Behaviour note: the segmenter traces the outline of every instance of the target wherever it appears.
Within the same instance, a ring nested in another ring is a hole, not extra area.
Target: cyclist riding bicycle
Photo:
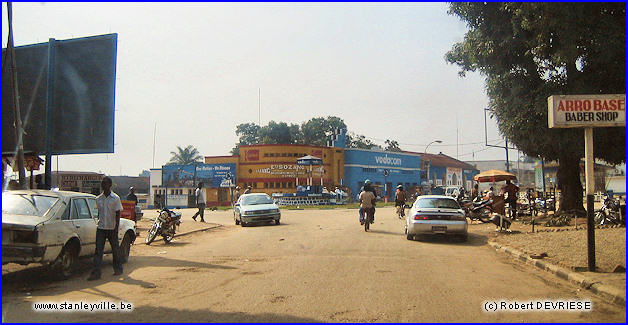
[[[369,217],[371,223],[375,222],[374,221],[374,217],[375,205],[376,198],[374,192],[374,190],[371,185],[371,181],[367,179],[365,183],[359,196],[360,207],[359,211],[359,215],[360,223],[363,225],[365,221],[365,215]]]
[[[404,217],[405,215],[405,203],[407,199],[407,195],[402,185],[398,185],[397,188],[395,195],[395,205],[397,212],[398,215],[400,219]]]

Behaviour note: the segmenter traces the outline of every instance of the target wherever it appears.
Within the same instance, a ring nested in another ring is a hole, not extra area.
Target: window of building
[[[274,157],[274,153],[270,153],[269,156],[270,157]]]
[[[270,182],[269,184],[269,188],[274,188],[274,182]]]
[[[281,156],[283,157],[287,157],[287,153],[282,153]]]
[[[252,188],[257,188],[257,182],[253,183],[251,184],[253,184]]]
[[[264,153],[264,157],[268,157],[270,155],[268,153]]]
[[[265,182],[264,184],[264,188],[268,188],[268,183]]]
[[[286,188],[286,182],[282,182],[281,185],[282,188]]]
[[[280,182],[276,182],[275,184],[275,188],[280,188],[280,184],[281,186]]]
[[[294,155],[292,153],[288,153],[287,155],[288,157],[292,157]]]

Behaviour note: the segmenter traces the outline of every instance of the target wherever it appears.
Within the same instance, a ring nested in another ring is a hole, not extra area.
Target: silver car
[[[270,196],[264,193],[254,193],[252,194],[242,194],[235,205],[235,212],[234,217],[236,226],[240,224],[244,227],[250,223],[265,222],[273,222],[279,226],[281,215],[279,208]]]
[[[93,256],[95,252],[96,232],[98,217],[95,196],[90,194],[64,191],[32,190],[19,190],[2,192],[2,263],[18,263],[24,265],[31,263],[50,264],[64,278],[70,277],[79,257]],[[120,219],[118,236],[120,241],[122,263],[128,261],[130,248],[136,237],[135,222],[127,219]],[[111,252],[111,245],[106,241],[105,252]]]
[[[418,197],[407,216],[405,230],[408,240],[412,240],[423,235],[437,234],[454,235],[458,236],[465,242],[468,237],[468,224],[464,212],[455,199],[449,196],[441,195],[428,195]]]

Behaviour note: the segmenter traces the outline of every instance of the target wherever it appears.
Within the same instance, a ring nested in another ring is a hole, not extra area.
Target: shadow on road
[[[457,238],[452,236],[438,235],[423,235],[419,241],[429,244],[451,244],[459,246],[483,246],[487,244],[488,240],[487,236],[477,234],[469,233],[468,235],[468,239],[466,242],[462,242]]]
[[[61,292],[89,289],[92,290],[97,285],[113,281],[121,282],[145,288],[154,288],[155,284],[141,279],[137,279],[131,276],[132,271],[146,267],[177,267],[189,269],[237,269],[236,267],[214,264],[203,263],[170,258],[163,256],[132,256],[129,262],[124,265],[124,274],[120,276],[113,276],[112,257],[110,255],[105,257],[102,267],[102,278],[95,281],[86,281],[93,266],[91,258],[85,258],[80,260],[72,277],[68,280],[63,280],[46,266],[34,266],[12,272],[8,272],[2,275],[2,290],[3,296],[6,294],[39,291],[51,289],[57,289]],[[67,284],[72,281],[72,285]]]
[[[63,315],[59,313],[45,313],[11,314],[10,311],[5,314],[6,318],[2,321],[11,322],[18,322],[31,321],[38,322],[47,321],[80,322],[114,322],[118,323],[141,322],[171,322],[173,321],[181,323],[194,322],[245,322],[249,323],[262,322],[303,323],[317,323],[322,321],[317,319],[294,316],[286,314],[264,313],[226,312],[221,312],[213,311],[209,308],[201,309],[180,309],[161,306],[156,307],[150,306],[134,306],[133,312],[103,313],[72,313]],[[176,306],[177,302],[173,300],[172,304]]]
[[[369,229],[369,231],[370,233],[383,234],[391,235],[400,236],[400,237],[404,235],[403,232],[392,232],[383,230],[375,229]]]

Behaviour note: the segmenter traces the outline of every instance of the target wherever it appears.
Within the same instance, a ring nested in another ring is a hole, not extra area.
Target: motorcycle
[[[625,219],[622,218],[620,212],[620,206],[618,202],[607,195],[604,195],[603,204],[601,209],[597,210],[595,214],[594,219],[596,225],[601,225],[614,224],[616,225],[621,224],[625,224]]]
[[[175,235],[176,227],[181,225],[181,213],[172,211],[164,207],[160,212],[158,217],[155,220],[153,225],[147,234],[145,241],[146,245],[150,245],[155,239],[160,234],[163,238],[165,243],[171,242]]]
[[[537,212],[540,211],[546,212],[551,211],[555,211],[555,201],[553,198],[549,198],[545,200],[541,199],[542,198],[537,198],[535,201],[536,208]]]
[[[490,222],[490,215],[494,212],[492,206],[493,200],[490,199],[486,200],[482,200],[477,198],[473,201],[466,199],[459,199],[459,204],[465,212],[466,217],[473,221],[478,220],[484,223]]]

